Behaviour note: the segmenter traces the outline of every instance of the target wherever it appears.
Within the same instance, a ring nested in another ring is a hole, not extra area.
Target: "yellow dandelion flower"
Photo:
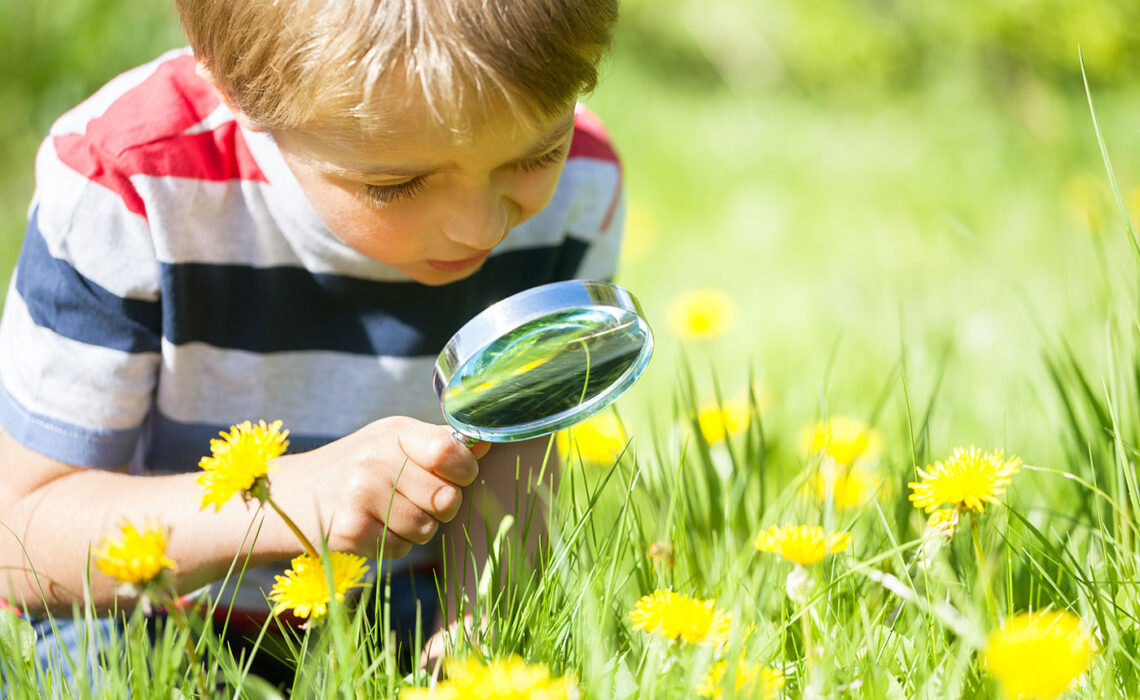
[[[852,539],[850,533],[840,532],[825,533],[822,527],[804,525],[798,526],[786,525],[782,527],[774,526],[760,533],[755,540],[755,546],[758,551],[777,554],[790,561],[805,566],[821,561],[829,554],[844,551],[850,546]]]
[[[617,415],[611,410],[596,415],[569,429],[559,431],[556,436],[556,443],[559,454],[576,460],[579,454],[583,462],[611,466],[626,447],[628,437]]]
[[[622,264],[643,260],[656,247],[658,240],[658,225],[651,209],[640,205],[635,201],[631,201],[628,206],[625,226],[623,231],[620,258]]]
[[[141,532],[131,522],[124,520],[119,527],[118,536],[104,536],[95,555],[96,566],[106,574],[124,583],[142,586],[158,577],[164,570],[176,568],[176,563],[166,555],[167,539],[166,531],[156,525],[148,523]]]
[[[658,590],[651,594],[642,597],[629,615],[634,629],[649,632],[670,639],[679,639],[693,644],[706,643],[717,644],[726,640],[730,631],[731,621],[729,614],[718,612],[715,607],[715,599],[703,600],[688,597],[669,590]]]
[[[1101,176],[1093,175],[1082,175],[1069,179],[1064,185],[1062,196],[1065,210],[1072,223],[1083,229],[1090,228],[1096,231],[1102,230],[1105,212],[1109,205],[1111,196]]]
[[[806,487],[820,503],[825,503],[830,498],[837,509],[857,508],[870,500],[874,492],[882,486],[883,478],[881,474],[864,469],[858,466],[842,466],[831,461],[822,465],[813,477],[807,482]]]
[[[711,403],[700,408],[697,414],[697,424],[706,442],[711,445],[724,441],[729,437],[743,433],[748,428],[751,418],[751,410],[748,400],[740,398],[725,401],[721,403]]]
[[[1015,456],[1005,459],[1002,451],[992,452],[983,452],[972,446],[968,449],[956,448],[947,460],[917,471],[922,481],[907,484],[913,491],[909,498],[917,508],[922,508],[929,514],[944,504],[951,504],[961,511],[974,510],[984,514],[985,503],[999,503],[999,498],[1021,466],[1021,460]]]
[[[267,599],[275,604],[272,612],[275,616],[286,610],[292,610],[297,617],[315,619],[319,618],[327,612],[330,596],[327,577],[321,559],[308,554],[302,554],[292,560],[290,569],[282,575],[275,576],[275,583]],[[368,567],[364,557],[347,553],[331,552],[332,576],[336,600],[343,601],[346,593],[351,588],[363,586]]]
[[[785,683],[785,679],[781,671],[749,662],[741,662],[736,665],[734,685],[736,697],[758,697],[764,700],[773,700]],[[723,697],[723,680],[728,665],[726,661],[719,661],[709,669],[698,689],[699,694],[703,697],[718,698]]]
[[[882,450],[883,441],[879,432],[858,419],[841,416],[834,416],[826,421],[820,421],[802,432],[802,441],[810,454],[828,457],[839,465],[850,466],[859,458],[869,459],[879,455]]]
[[[671,304],[668,315],[668,325],[675,335],[684,340],[703,340],[722,335],[730,326],[733,314],[733,303],[730,297],[724,293],[716,290],[697,290],[677,297]]]
[[[232,426],[229,432],[221,431],[222,440],[214,439],[210,443],[211,456],[201,458],[199,465],[203,472],[197,476],[197,482],[203,491],[201,510],[212,504],[216,511],[236,494],[241,493],[246,500],[258,486],[266,486],[264,476],[275,468],[269,463],[284,453],[288,446],[288,430],[280,431],[283,422],[279,420],[267,425],[263,419],[255,426],[249,421]]]
[[[1088,637],[1081,628],[1079,618],[1065,611],[1054,612],[1024,613],[1013,616],[989,636],[985,662],[988,672],[1000,681],[1008,697],[1052,698],[1064,692],[1087,668],[1091,660],[1092,648]]]
[[[665,569],[671,569],[675,564],[675,559],[672,545],[667,542],[659,541],[655,541],[647,548],[647,558],[650,560],[653,571],[657,571],[659,566]]]
[[[527,664],[518,655],[492,661],[488,666],[471,657],[462,661],[450,659],[445,663],[446,680],[433,688],[407,688],[400,693],[399,700],[528,700],[532,699],[549,700],[569,700],[580,697],[573,676],[551,677],[549,670],[543,663]]]

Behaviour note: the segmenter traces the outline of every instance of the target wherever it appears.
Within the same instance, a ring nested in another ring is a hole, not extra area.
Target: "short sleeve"
[[[580,105],[575,115],[575,131],[567,161],[564,177],[570,177],[576,184],[577,194],[567,227],[567,236],[585,245],[585,249],[574,276],[583,279],[611,280],[615,275],[619,258],[625,219],[625,202],[621,162],[599,118]]]
[[[116,174],[112,154],[103,153],[78,134],[53,134],[43,143],[36,160],[37,187],[21,252],[9,287],[0,324],[0,423],[19,443],[49,457],[80,466],[102,468],[120,467],[131,460],[152,402],[161,348],[162,324],[159,273],[145,214],[127,176]]]

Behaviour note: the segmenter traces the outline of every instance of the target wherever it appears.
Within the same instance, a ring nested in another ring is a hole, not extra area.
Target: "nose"
[[[444,233],[448,239],[474,249],[489,250],[499,243],[506,235],[510,226],[510,200],[492,187],[486,187],[472,192],[455,202],[455,206],[450,210],[443,226]]]

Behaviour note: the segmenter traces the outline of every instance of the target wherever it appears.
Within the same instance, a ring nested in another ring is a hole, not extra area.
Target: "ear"
[[[265,129],[251,120],[234,102],[226,91],[220,87],[212,72],[201,60],[196,60],[195,71],[197,75],[211,84],[229,110],[234,114],[235,120],[242,128],[252,131],[259,132],[265,131]]]

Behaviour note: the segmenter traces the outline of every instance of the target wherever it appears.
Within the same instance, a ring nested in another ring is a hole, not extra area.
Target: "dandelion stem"
[[[280,508],[272,498],[267,496],[265,500],[282,519],[302,544],[307,554],[319,560],[320,555],[315,548],[302,532],[292,519]]]
[[[978,515],[975,511],[971,511],[970,515],[971,529],[971,537],[979,571],[982,569],[984,562],[984,554],[981,546],[980,537],[980,525]]]
[[[990,587],[983,577],[988,578],[988,573],[986,569],[984,553],[981,545],[980,534],[981,525],[979,516],[976,511],[970,510],[971,536],[977,564],[978,577],[984,591],[987,605],[987,611],[991,617],[996,617],[996,600]]]
[[[807,606],[800,608],[801,618],[802,641],[804,646],[805,672],[805,679],[809,683],[813,668],[812,637],[811,622],[809,618]]]

